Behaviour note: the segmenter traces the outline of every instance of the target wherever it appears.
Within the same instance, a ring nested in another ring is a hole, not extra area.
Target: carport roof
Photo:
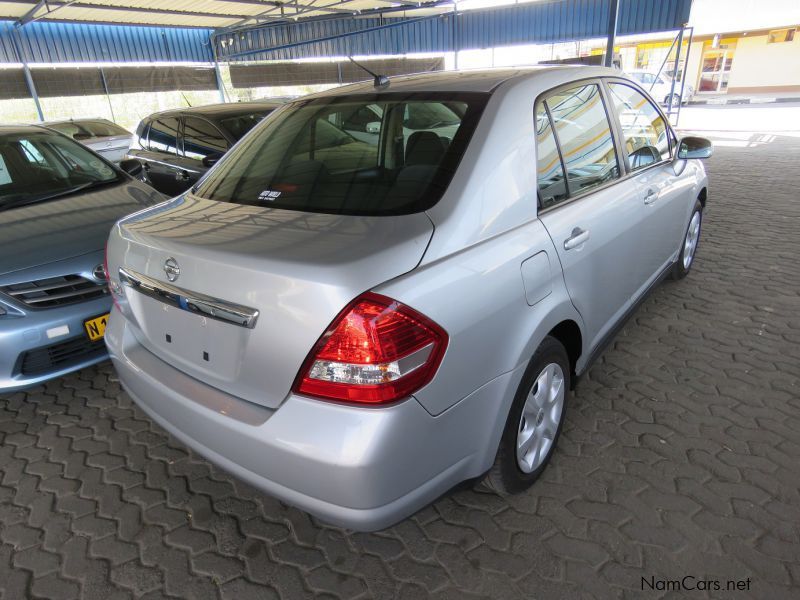
[[[58,21],[184,27],[223,28],[257,24],[276,20],[326,16],[359,14],[364,11],[401,9],[405,6],[419,14],[420,6],[427,13],[442,0],[430,0],[417,2],[412,0],[172,0],[168,3],[158,0],[0,0],[0,19],[9,19],[24,23],[32,21]]]

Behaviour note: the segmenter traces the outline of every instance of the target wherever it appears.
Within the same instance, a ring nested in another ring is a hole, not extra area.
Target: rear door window
[[[624,146],[631,170],[637,170],[662,161],[670,159],[670,143],[668,127],[664,119],[656,108],[640,91],[629,85],[611,81],[608,85],[611,98],[622,129]]]
[[[151,151],[156,151],[170,154],[177,155],[177,138],[179,126],[179,122],[177,118],[168,117],[158,119],[152,122],[149,132],[148,142],[148,146]]]
[[[567,178],[567,190],[570,196],[590,190],[620,177],[620,171],[610,125],[606,112],[599,85],[592,83],[555,92],[545,100],[559,144]]]
[[[556,142],[549,116],[543,103],[539,103],[536,110],[536,139],[537,175],[539,194],[539,200],[541,208],[548,208],[566,199],[567,195],[563,166]]]
[[[212,124],[202,119],[195,117],[186,117],[184,122],[183,139],[183,147],[184,155],[188,158],[196,160],[201,160],[207,156],[224,154],[228,148],[228,142],[222,133]]]

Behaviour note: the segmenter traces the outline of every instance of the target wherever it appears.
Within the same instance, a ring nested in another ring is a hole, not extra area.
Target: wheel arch
[[[567,352],[570,363],[570,376],[571,388],[574,388],[577,378],[576,368],[583,351],[583,337],[580,327],[577,322],[571,319],[565,319],[560,322],[548,332],[548,335],[555,338],[563,345]]]
[[[697,198],[700,203],[704,210],[706,206],[707,194],[707,187],[704,186],[700,191],[697,197]]]

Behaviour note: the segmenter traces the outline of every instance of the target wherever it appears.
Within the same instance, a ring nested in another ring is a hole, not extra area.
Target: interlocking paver
[[[255,598],[259,599],[338,598],[628,598],[642,595],[641,577],[678,579],[685,575],[752,580],[751,598],[800,597],[800,261],[799,141],[780,137],[756,148],[720,147],[709,163],[711,189],[698,258],[690,278],[658,287],[577,387],[557,454],[541,481],[527,493],[509,498],[464,489],[451,493],[403,523],[378,534],[355,533],[327,526],[227,476],[159,429],[122,391],[108,362],[22,393],[0,395],[0,598]]]

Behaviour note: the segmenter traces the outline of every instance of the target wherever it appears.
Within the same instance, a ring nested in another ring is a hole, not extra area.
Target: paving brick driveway
[[[556,456],[542,481],[524,495],[508,499],[466,490],[453,493],[401,524],[379,534],[357,534],[324,526],[232,479],[192,453],[153,424],[121,390],[108,363],[26,392],[0,397],[0,587],[4,598],[269,598],[300,599],[316,594],[340,598],[500,598],[661,597],[665,592],[641,592],[642,578],[675,579],[688,575],[719,580],[751,578],[750,591],[712,597],[800,598],[800,255],[800,140],[779,139],[753,148],[720,148],[709,163],[712,185],[702,241],[693,274],[681,283],[666,283],[650,297],[578,387]]]

